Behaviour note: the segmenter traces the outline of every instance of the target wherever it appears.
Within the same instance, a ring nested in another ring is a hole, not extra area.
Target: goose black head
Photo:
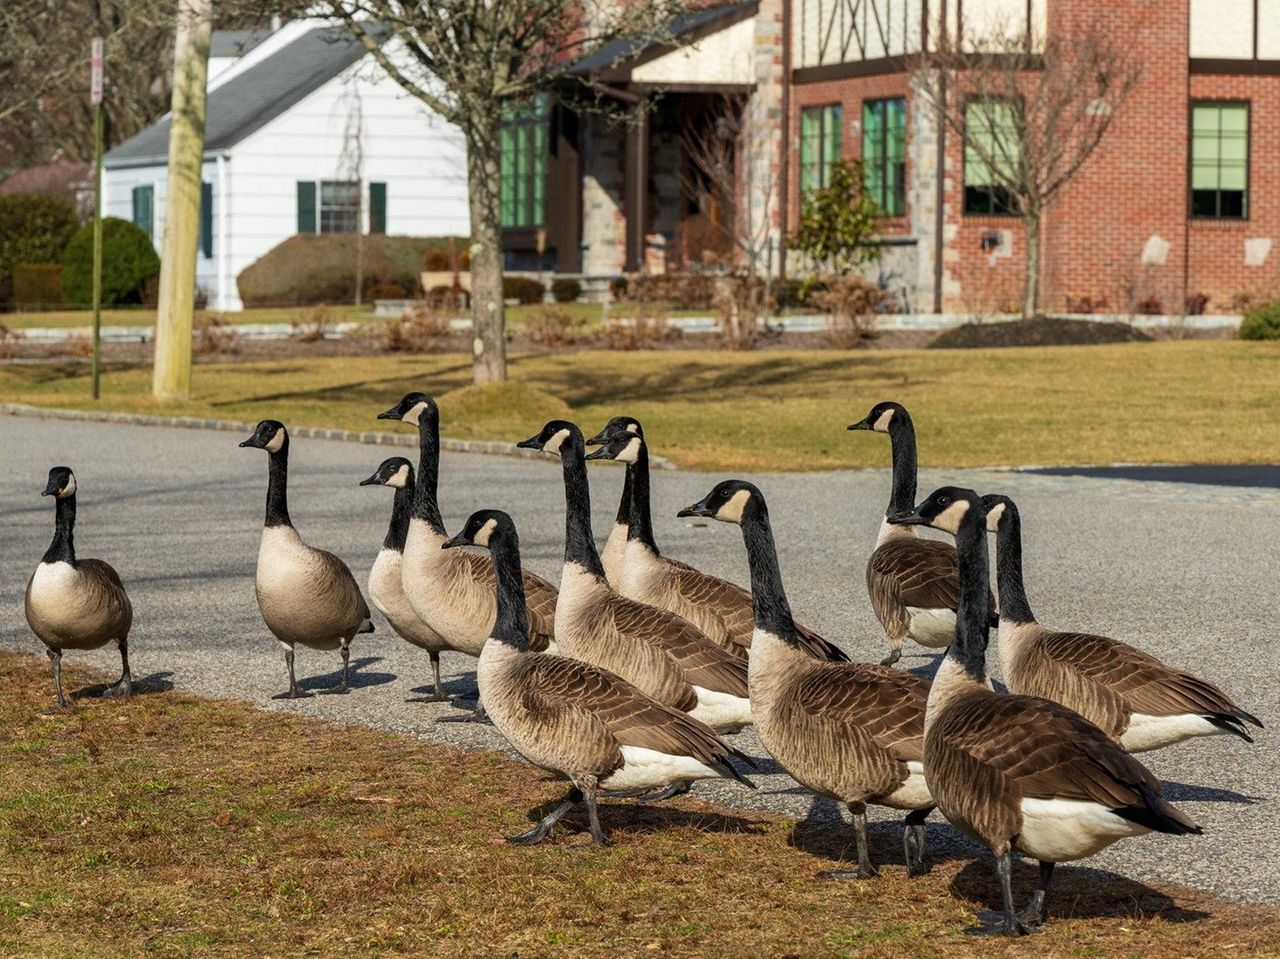
[[[362,486],[380,485],[400,489],[413,484],[413,466],[405,457],[389,457],[382,462],[374,473],[358,484]]]
[[[753,503],[763,506],[763,498],[758,488],[749,482],[738,480],[726,480],[718,484],[700,501],[679,511],[677,517],[705,517],[732,524],[741,524],[748,506]]]
[[[377,415],[377,419],[398,420],[416,426],[420,424],[423,414],[427,413],[438,416],[438,407],[434,400],[426,394],[418,391],[414,391],[407,394],[395,405]]]
[[[622,433],[643,437],[643,430],[639,421],[632,417],[624,415],[612,417],[604,428],[584,443],[588,445],[599,445],[605,443],[612,434]]]
[[[949,486],[940,488],[911,510],[897,513],[888,517],[889,522],[899,525],[924,525],[955,535],[969,514],[982,516],[983,504],[978,494],[971,489]]]
[[[564,442],[571,437],[576,434],[581,442],[581,431],[575,424],[564,420],[552,420],[547,423],[539,433],[517,443],[517,447],[525,449],[539,450],[551,453],[559,453]]]
[[[264,420],[258,423],[252,436],[240,443],[239,447],[262,449],[272,454],[278,453],[286,447],[288,442],[288,435],[285,426],[277,420]]]
[[[587,460],[613,460],[629,464],[637,462],[644,442],[642,434],[620,430],[608,433],[599,448],[586,455]]]
[[[885,433],[890,432],[891,425],[910,424],[910,417],[906,409],[901,404],[890,401],[884,401],[876,404],[863,419],[846,427],[849,431],[864,430]]]
[[[460,532],[442,544],[444,549],[470,545],[488,548],[494,535],[514,534],[514,523],[508,514],[499,510],[486,509],[474,512],[468,519]]]
[[[988,494],[983,496],[981,500],[986,518],[986,525],[989,532],[997,532],[1007,516],[1016,516],[1016,506],[1010,497],[1000,494]]]
[[[53,496],[62,499],[72,496],[76,491],[76,480],[71,468],[63,466],[56,466],[50,469],[46,485],[42,492],[43,496]]]

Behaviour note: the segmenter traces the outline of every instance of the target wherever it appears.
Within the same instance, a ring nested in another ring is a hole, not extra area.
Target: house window
[[[905,215],[905,172],[906,102],[904,97],[864,101],[863,114],[862,155],[866,188],[885,213],[891,216]]]
[[[802,195],[810,191],[828,185],[831,166],[841,159],[841,131],[842,109],[840,103],[802,108],[801,115],[800,159],[800,187]]]
[[[972,100],[966,105],[965,122],[964,179],[964,213],[979,215],[1010,215],[1018,213],[1013,194],[999,181],[1012,175],[1020,161],[1020,145],[1014,104],[998,100]]]
[[[213,188],[211,183],[203,182],[201,191],[199,239],[199,246],[201,254],[207,259],[213,257]]]
[[[1191,213],[1193,217],[1244,219],[1248,214],[1249,105],[1245,103],[1193,103],[1192,108],[1191,182]]]
[[[500,186],[501,222],[502,228],[535,228],[545,225],[546,188],[549,124],[550,116],[547,95],[539,95],[522,108],[505,108],[500,137]]]
[[[356,233],[360,225],[360,203],[361,187],[359,181],[320,181],[319,233]]]
[[[149,184],[134,187],[132,191],[132,222],[144,231],[149,239],[154,239],[153,227],[154,213],[154,186]]]

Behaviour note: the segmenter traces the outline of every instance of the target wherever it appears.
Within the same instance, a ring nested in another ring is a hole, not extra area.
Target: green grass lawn
[[[882,876],[872,882],[821,881],[816,874],[848,863],[850,831],[713,805],[692,796],[659,805],[609,800],[600,805],[608,847],[582,850],[586,817],[575,811],[547,843],[527,849],[502,842],[563,795],[565,784],[503,755],[437,747],[418,739],[169,692],[143,692],[127,702],[75,696],[87,683],[102,680],[70,661],[65,675],[74,710],[45,717],[52,689],[45,658],[0,653],[0,955],[111,959],[122,957],[341,956],[544,957],[866,957],[870,959],[1141,956],[1199,959],[1272,957],[1280,934],[1278,910],[1231,904],[1188,889],[1158,887],[1066,866],[1056,874],[1043,933],[1019,942],[965,936],[976,911],[997,905],[997,886],[988,860],[930,856],[931,873],[907,879],[896,831],[871,835]],[[1014,876],[1019,902],[1029,896],[1035,869],[1020,862]]]
[[[344,357],[198,364],[193,400],[163,409],[150,399],[150,366],[107,368],[100,408],[249,420],[272,417],[296,424],[361,429],[396,428],[373,418],[408,390],[422,389],[440,398],[445,436],[514,441],[537,429],[548,414],[570,415],[590,434],[613,415],[626,412],[643,420],[654,450],[682,466],[721,470],[801,470],[888,465],[890,448],[884,439],[844,431],[881,399],[896,399],[910,407],[920,432],[921,464],[943,466],[1133,462],[1263,463],[1280,461],[1280,345],[1234,341],[1180,341],[1100,346],[987,350],[570,352],[512,357],[510,386],[480,402],[473,391],[448,395],[471,382],[471,360],[461,355]],[[0,400],[55,406],[90,406],[87,364],[52,363],[0,366]]]

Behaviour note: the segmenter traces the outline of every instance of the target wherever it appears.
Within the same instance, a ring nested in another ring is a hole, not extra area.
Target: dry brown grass
[[[536,849],[511,848],[497,837],[526,827],[529,812],[559,795],[563,787],[529,767],[494,754],[445,749],[419,740],[172,693],[149,693],[124,703],[82,698],[70,714],[44,718],[50,683],[43,659],[0,652],[0,954],[52,956],[330,955],[559,956],[838,956],[1073,957],[1077,956],[1242,957],[1274,955],[1280,931],[1277,911],[1232,905],[1186,889],[1157,890],[1116,877],[1060,869],[1044,934],[1020,942],[973,940],[962,934],[976,907],[992,905],[996,892],[987,863],[943,861],[926,877],[907,881],[890,845],[873,851],[889,863],[874,883],[831,883],[814,879],[842,850],[848,836],[686,799],[659,807],[607,802],[602,821],[614,844],[603,850],[577,850],[585,823],[571,815],[569,832]],[[72,666],[68,689],[99,678]],[[1019,896],[1028,893],[1033,870],[1018,870]]]

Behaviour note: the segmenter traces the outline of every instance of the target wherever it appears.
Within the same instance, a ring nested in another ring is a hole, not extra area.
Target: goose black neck
[[[631,509],[631,502],[633,494],[632,487],[633,464],[628,464],[625,471],[624,480],[619,506],[615,522],[618,525],[629,526]]]
[[[577,564],[600,579],[604,579],[604,571],[592,533],[590,499],[583,439],[580,433],[572,432],[563,440],[559,450],[562,464],[566,501],[566,539],[565,562]]]
[[[288,443],[287,438],[278,451],[269,453],[269,479],[264,526],[268,527],[291,526],[287,502]]]
[[[74,566],[75,560],[73,533],[76,511],[76,498],[74,492],[70,496],[57,498],[55,509],[55,532],[51,543],[43,558],[44,563],[66,562]]]
[[[917,447],[914,425],[905,412],[899,412],[894,415],[889,427],[892,455],[892,492],[887,515],[912,511],[915,505],[917,490],[917,474],[918,470]]]
[[[630,508],[628,518],[628,540],[638,540],[650,548],[654,553],[658,552],[652,531],[649,477],[649,460],[646,445],[639,441],[636,461],[627,465],[627,474],[630,487]]]
[[[426,521],[435,532],[443,535],[445,531],[438,503],[439,456],[440,452],[438,415],[431,408],[423,411],[419,420],[420,455],[414,495],[412,501],[412,517]]]
[[[1029,623],[1036,621],[1028,601],[1024,585],[1020,517],[1013,503],[1005,503],[996,535],[997,545],[997,578],[1001,618],[1014,623]]]
[[[494,565],[497,583],[496,595],[497,609],[492,639],[521,650],[529,650],[529,632],[526,601],[522,576],[518,537],[513,529],[498,528],[492,532],[488,546]]]
[[[792,644],[797,640],[796,628],[782,582],[776,547],[766,506],[754,499],[745,508],[741,524],[749,563],[754,621],[756,627]]]
[[[959,569],[959,596],[955,640],[946,654],[960,664],[969,675],[978,682],[986,682],[985,657],[989,634],[989,560],[986,529],[981,509],[971,505],[970,514],[963,519],[956,535]]]
[[[396,488],[393,500],[392,511],[388,531],[383,544],[384,548],[399,552],[404,550],[415,491],[415,484],[410,479],[404,486]]]

